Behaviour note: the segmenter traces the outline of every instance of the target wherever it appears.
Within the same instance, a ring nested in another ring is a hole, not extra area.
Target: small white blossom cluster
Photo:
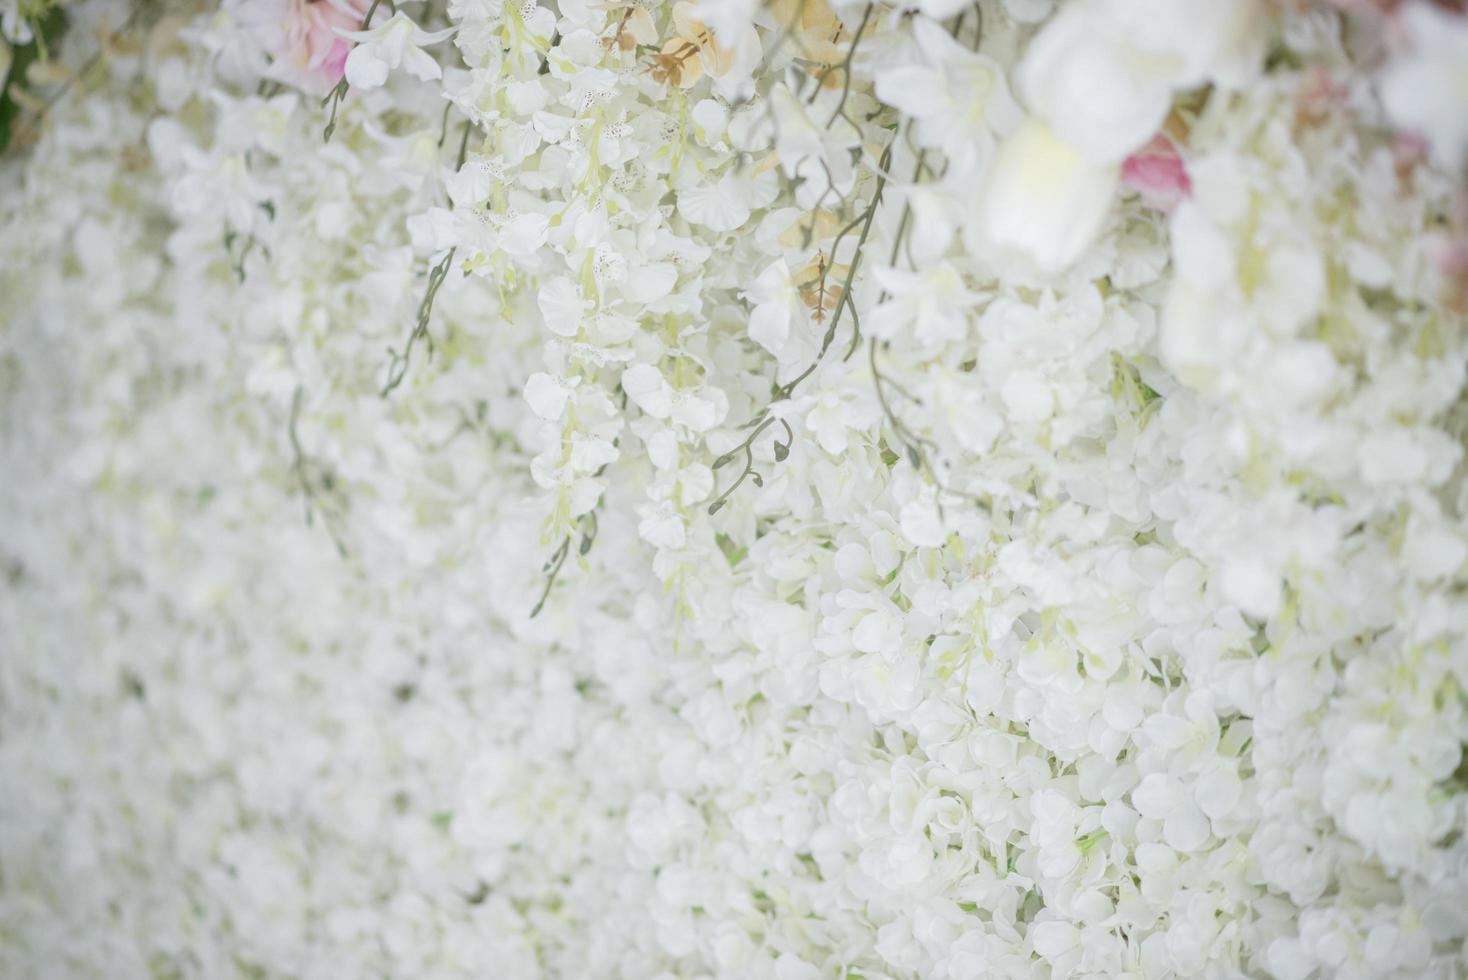
[[[56,99],[38,111],[36,145],[0,159],[0,975],[22,977],[577,977],[874,980],[1010,978],[1457,978],[1468,968],[1468,84],[1468,16],[1453,4],[1236,0],[681,0],[225,0],[222,6],[69,2]]]

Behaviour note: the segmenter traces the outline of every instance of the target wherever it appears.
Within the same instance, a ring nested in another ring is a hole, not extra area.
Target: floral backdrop
[[[0,1],[0,955],[4,977],[487,978],[1462,978],[1468,970],[1468,470],[1468,11],[1447,0],[436,0]]]

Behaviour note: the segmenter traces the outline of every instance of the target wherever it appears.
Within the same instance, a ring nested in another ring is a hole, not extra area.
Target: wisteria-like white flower
[[[876,76],[875,95],[917,122],[916,137],[927,145],[940,147],[951,164],[967,172],[975,172],[997,134],[1005,134],[1017,125],[1021,116],[1011,97],[1002,68],[990,58],[975,53],[956,42],[934,19],[915,18],[912,27],[916,44],[913,63],[883,67]]]
[[[355,42],[344,63],[344,73],[348,83],[359,89],[368,89],[384,85],[390,71],[400,68],[425,81],[442,78],[442,70],[438,62],[423,50],[424,46],[435,44],[452,36],[456,29],[452,27],[437,31],[424,31],[403,11],[399,10],[381,25],[358,31],[336,31],[341,37]]]

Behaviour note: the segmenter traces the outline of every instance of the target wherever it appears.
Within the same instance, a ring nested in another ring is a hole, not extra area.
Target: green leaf
[[[47,9],[38,21],[33,16],[28,18],[35,38],[29,44],[11,48],[12,58],[0,91],[0,154],[8,148],[14,132],[14,126],[20,115],[20,106],[12,96],[12,92],[22,87],[29,65],[42,58],[42,51],[54,50],[67,27],[67,18],[58,4]]]

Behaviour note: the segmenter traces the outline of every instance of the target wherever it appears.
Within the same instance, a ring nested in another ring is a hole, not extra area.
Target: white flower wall
[[[1453,978],[1468,970],[1468,537],[1463,438],[1468,430],[1468,17],[1459,4],[1234,0],[923,0],[919,2],[227,0],[223,6],[65,2],[65,35],[11,87],[25,124],[0,162],[0,967],[4,977],[536,978]],[[48,5],[4,0],[6,58],[19,65]]]

